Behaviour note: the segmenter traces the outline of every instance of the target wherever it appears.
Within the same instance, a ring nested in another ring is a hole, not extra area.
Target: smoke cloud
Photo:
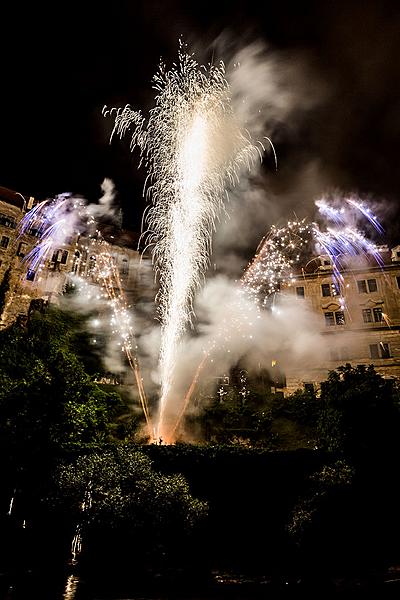
[[[242,286],[233,282],[223,275],[219,275],[207,281],[197,298],[196,311],[198,322],[195,334],[187,338],[181,345],[174,373],[173,396],[167,407],[166,421],[173,424],[182,409],[183,402],[197,369],[206,356],[199,380],[199,386],[213,393],[218,378],[229,374],[231,368],[240,363],[252,374],[260,372],[260,368],[269,371],[273,360],[283,369],[295,367],[297,372],[321,363],[326,356],[327,347],[320,332],[321,323],[305,302],[293,296],[280,298],[271,311],[260,310],[246,294]]]
[[[285,135],[295,135],[300,128],[307,114],[325,101],[330,90],[313,69],[309,57],[303,56],[299,52],[294,55],[287,53],[274,51],[261,39],[237,50],[227,66],[227,77],[231,85],[233,106],[237,117],[256,139],[261,139],[267,135],[277,142]],[[217,46],[227,44],[223,35],[217,42]]]
[[[115,203],[116,193],[114,182],[110,178],[105,178],[100,186],[103,193],[97,204],[92,203],[88,205],[87,210],[90,215],[96,220],[100,220],[105,218],[109,221],[116,221],[119,217],[119,210]]]

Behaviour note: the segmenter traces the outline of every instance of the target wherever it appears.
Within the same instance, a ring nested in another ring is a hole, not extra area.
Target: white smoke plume
[[[107,218],[107,220],[115,220],[118,216],[118,208],[115,204],[116,192],[114,182],[108,178],[104,178],[101,187],[103,194],[99,199],[98,204],[90,203],[87,208],[88,213],[95,219]]]
[[[241,359],[249,372],[256,372],[261,367],[268,371],[273,358],[283,370],[295,366],[296,370],[318,363],[326,356],[327,348],[322,336],[319,331],[321,323],[305,302],[293,297],[282,298],[272,311],[260,311],[244,293],[240,284],[236,284],[223,276],[216,276],[208,281],[198,296],[196,304],[196,310],[198,318],[197,335],[188,338],[181,347],[174,375],[174,401],[170,403],[166,420],[173,424],[182,408],[182,402],[198,366],[207,354],[199,382],[200,386],[208,386],[211,393],[214,380],[228,373]]]
[[[329,89],[326,83],[321,80],[308,57],[298,52],[294,54],[275,51],[262,40],[258,40],[238,49],[225,33],[216,42],[217,49],[221,48],[221,52],[228,50],[232,56],[227,65],[227,77],[230,84],[234,109],[237,117],[253,136],[260,139],[267,134],[278,142],[281,134],[295,134],[306,115],[324,102],[329,94]]]

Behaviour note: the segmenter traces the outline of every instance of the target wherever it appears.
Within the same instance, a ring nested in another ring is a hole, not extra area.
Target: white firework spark
[[[122,136],[132,127],[131,148],[140,147],[141,159],[147,170],[146,193],[151,202],[145,216],[147,229],[144,235],[146,246],[153,246],[153,259],[160,287],[157,297],[158,313],[162,329],[160,358],[161,393],[157,435],[162,434],[165,408],[171,388],[176,354],[179,342],[193,318],[193,297],[209,264],[212,233],[222,209],[228,186],[233,186],[238,181],[241,168],[249,169],[261,152],[236,122],[232,108],[229,88],[223,63],[206,67],[199,65],[181,43],[177,64],[169,71],[162,63],[154,79],[154,87],[157,91],[154,108],[150,111],[147,123],[141,113],[134,111],[128,106],[116,112],[114,132]]]
[[[111,323],[113,335],[117,336],[120,340],[119,344],[124,352],[135,377],[142,409],[145,417],[149,435],[151,435],[150,415],[134,341],[134,334],[128,307],[117,267],[111,254],[110,246],[96,227],[96,222],[92,214],[93,206],[88,207],[84,199],[75,197],[71,194],[62,194],[39,204],[26,214],[19,224],[18,229],[20,236],[29,233],[36,236],[37,242],[33,248],[24,259],[26,267],[34,270],[41,269],[49,258],[52,252],[61,246],[66,246],[69,237],[77,236],[83,231],[93,231],[88,234],[90,246],[98,257],[95,266],[87,275],[100,285],[109,301],[112,315]],[[78,277],[80,281],[79,289],[88,287],[82,278]]]
[[[258,303],[265,303],[270,295],[279,291],[281,283],[292,279],[295,267],[299,262],[309,242],[311,233],[311,225],[303,219],[298,221],[289,221],[286,226],[279,228],[273,225],[268,233],[261,241],[254,257],[247,267],[241,279],[241,283],[246,293]]]
[[[231,333],[235,329],[235,336],[240,335],[244,338],[251,338],[256,330],[263,311],[267,306],[276,317],[280,314],[279,306],[275,305],[274,300],[282,285],[290,285],[297,278],[299,266],[304,259],[311,254],[315,245],[329,255],[332,266],[332,279],[338,290],[342,293],[340,257],[358,254],[370,255],[381,265],[378,247],[372,242],[352,224],[359,213],[370,221],[379,233],[383,230],[377,218],[365,203],[356,198],[348,199],[337,198],[334,205],[322,199],[315,202],[324,221],[324,228],[315,223],[310,223],[306,219],[289,221],[282,227],[272,226],[267,234],[261,241],[252,260],[248,264],[240,280],[241,286],[227,303],[229,320],[223,319],[213,338],[206,349],[183,400],[182,407],[171,433],[172,439],[179,428],[202,372],[213,353],[218,348],[230,353]],[[326,221],[333,221],[335,227],[326,227]],[[341,298],[342,309],[346,308],[346,298]],[[383,317],[388,324],[389,319],[386,314]]]

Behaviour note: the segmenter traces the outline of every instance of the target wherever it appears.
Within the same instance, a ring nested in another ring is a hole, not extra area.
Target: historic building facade
[[[97,241],[88,237],[77,235],[68,240],[68,244],[55,248],[52,254],[36,272],[28,268],[25,258],[38,241],[34,231],[20,236],[17,225],[23,217],[35,204],[34,197],[27,198],[16,192],[0,187],[0,284],[3,288],[3,297],[0,318],[0,328],[3,328],[15,320],[17,316],[27,314],[32,299],[41,298],[49,302],[57,302],[68,281],[76,275],[95,285],[95,273],[99,250],[99,245]],[[129,303],[136,300],[143,269],[139,269],[140,258],[138,252],[130,247],[132,240],[128,233],[121,233],[117,236],[108,235],[107,251],[113,260],[120,283]]]
[[[316,386],[327,377],[328,372],[347,362],[355,366],[373,364],[378,372],[387,377],[400,377],[400,245],[390,250],[384,245],[379,250],[379,262],[369,256],[348,257],[339,273],[335,273],[328,255],[312,258],[290,284],[283,285],[281,290],[282,294],[295,296],[304,303],[318,323],[318,327],[325,342],[325,350],[315,362],[299,369],[294,365],[286,369],[286,391],[290,392],[305,385]]]

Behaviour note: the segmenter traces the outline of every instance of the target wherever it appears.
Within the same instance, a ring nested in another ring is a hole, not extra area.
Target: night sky
[[[281,205],[282,212],[294,210],[301,214],[312,203],[313,195],[327,188],[359,193],[383,204],[382,217],[391,242],[398,236],[397,210],[400,193],[399,145],[400,140],[400,4],[396,1],[317,1],[312,2],[211,0],[194,3],[180,0],[132,1],[54,3],[52,9],[41,7],[39,3],[13,3],[13,7],[3,11],[1,22],[1,168],[0,185],[40,198],[67,191],[83,194],[92,202],[99,198],[101,181],[107,176],[114,180],[126,227],[138,228],[143,208],[141,196],[144,173],[137,170],[137,156],[130,154],[127,140],[108,144],[112,124],[101,115],[102,106],[131,106],[146,110],[152,106],[151,79],[162,56],[168,64],[176,58],[179,35],[183,36],[200,61],[209,61],[222,34],[235,41],[237,49],[255,40],[264,40],[272,56],[283,57],[285,64],[302,64],[302,78],[285,78],[286,86],[295,94],[319,98],[311,109],[291,113],[289,120],[274,129],[274,141],[279,161],[278,173],[269,175],[268,186]],[[301,173],[317,173],[318,184],[305,184]],[[229,48],[225,57],[219,43],[220,58],[229,60]]]

